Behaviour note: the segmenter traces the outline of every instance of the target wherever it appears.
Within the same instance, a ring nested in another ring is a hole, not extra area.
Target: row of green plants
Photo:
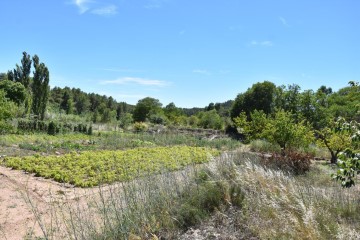
[[[89,187],[117,181],[126,181],[151,174],[162,173],[160,172],[178,170],[190,164],[197,164],[207,162],[213,157],[219,155],[219,151],[205,148],[181,146],[183,147],[168,147],[138,148],[122,151],[86,151],[78,153],[74,152],[59,156],[42,156],[38,155],[23,157],[7,157],[2,160],[4,165],[16,169],[20,169],[30,173],[35,173],[35,175],[47,178],[51,178],[59,182],[69,183],[81,187]]]
[[[26,132],[24,133],[32,132],[42,132],[46,133],[50,135],[55,135],[61,133],[69,133],[73,132],[84,133],[90,135],[92,135],[92,125],[81,123],[75,123],[63,122],[65,123],[54,121],[45,121],[26,119],[18,119],[17,122],[17,131],[20,132]]]
[[[76,133],[49,135],[44,133],[24,134],[11,134],[3,135],[0,140],[0,146],[10,147],[17,144],[21,150],[28,150],[35,151],[39,153],[54,154],[57,152],[65,153],[73,151],[96,150],[112,150],[127,149],[139,147],[169,146],[182,145],[197,147],[207,147],[222,150],[233,150],[242,146],[242,143],[233,139],[226,137],[211,139],[200,136],[188,134],[181,134],[174,132],[165,132],[156,134],[152,134],[147,132],[141,132],[137,133],[127,132],[123,133],[119,132],[98,132],[91,135],[80,133]],[[15,154],[6,154],[14,156]]]

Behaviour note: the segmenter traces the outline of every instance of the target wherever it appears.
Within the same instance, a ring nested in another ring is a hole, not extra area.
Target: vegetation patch
[[[38,155],[23,157],[8,157],[3,160],[3,164],[14,169],[21,169],[30,173],[34,173],[38,176],[55,179],[55,181],[69,183],[81,187],[89,187],[105,183],[111,183],[117,181],[127,181],[139,177],[164,172],[178,170],[190,164],[197,164],[209,161],[211,157],[219,155],[218,151],[205,148],[195,147],[183,147],[167,147],[145,148],[139,148],[123,151],[86,151],[79,153],[74,152],[60,156],[42,156]]]

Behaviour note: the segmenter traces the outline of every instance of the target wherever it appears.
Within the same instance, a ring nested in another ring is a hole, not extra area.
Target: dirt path
[[[23,239],[25,235],[33,230],[36,235],[41,234],[41,229],[36,222],[35,215],[32,209],[37,209],[40,215],[46,213],[49,207],[49,203],[54,200],[59,201],[65,200],[67,201],[73,199],[77,193],[79,194],[84,193],[85,190],[81,189],[74,190],[74,188],[54,182],[50,180],[32,176],[21,171],[16,171],[0,166],[0,239],[5,239],[12,240]],[[34,207],[30,207],[32,203]]]

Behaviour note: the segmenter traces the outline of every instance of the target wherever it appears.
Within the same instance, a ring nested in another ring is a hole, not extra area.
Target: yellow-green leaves
[[[82,187],[88,187],[98,185],[104,183],[109,183],[117,181],[127,181],[138,177],[169,171],[179,170],[187,165],[208,162],[212,156],[219,155],[218,151],[205,148],[180,146],[174,147],[138,148],[122,151],[86,151],[79,153],[74,152],[60,156],[42,156],[14,157],[5,159],[5,165],[12,168],[24,170],[46,178],[52,178],[59,182],[67,182]]]

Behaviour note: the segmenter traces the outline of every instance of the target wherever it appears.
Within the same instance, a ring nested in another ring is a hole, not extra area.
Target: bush
[[[265,140],[254,140],[250,142],[250,150],[256,152],[273,152],[280,153],[281,150],[279,146],[269,142]]]
[[[56,135],[57,131],[57,127],[55,123],[52,121],[51,121],[48,126],[48,131],[46,132],[50,135]]]
[[[271,156],[263,155],[261,162],[261,163],[267,167],[269,167],[283,170],[297,175],[299,174],[303,174],[308,171],[310,170],[311,160],[312,156],[308,154],[291,151],[290,151],[285,154],[283,154],[273,153]]]
[[[133,128],[134,126],[134,130],[137,132],[145,132],[148,128],[148,127],[145,123],[141,122],[135,122]]]

